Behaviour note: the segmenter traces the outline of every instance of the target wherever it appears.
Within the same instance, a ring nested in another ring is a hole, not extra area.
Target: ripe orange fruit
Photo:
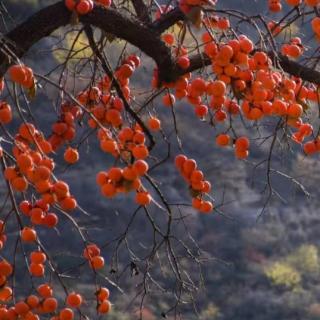
[[[286,0],[287,4],[291,6],[297,6],[301,4],[302,2],[302,0]]]
[[[27,304],[33,309],[37,307],[39,304],[40,299],[35,295],[29,295],[26,300]]]
[[[108,109],[106,113],[106,118],[105,116],[106,121],[107,121],[113,125],[113,126],[118,127],[122,124],[122,120],[121,113],[116,109]]]
[[[155,131],[159,131],[161,127],[161,123],[159,119],[154,117],[151,117],[148,121],[148,126],[150,130]]]
[[[137,174],[135,170],[131,167],[127,167],[123,169],[123,175],[124,179],[131,181],[135,180],[137,178]]]
[[[259,51],[257,51],[253,56],[254,62],[259,65],[263,65],[267,63],[268,57],[266,53]]]
[[[100,171],[96,176],[96,183],[100,186],[101,186],[106,183],[107,183],[107,182],[109,178],[109,177],[108,173],[104,171]]]
[[[248,150],[243,150],[235,149],[235,154],[238,159],[243,159],[247,158],[249,154]]]
[[[100,248],[95,244],[91,244],[87,245],[83,252],[83,256],[87,259],[92,258],[92,257],[100,255]]]
[[[93,269],[97,270],[103,268],[105,263],[104,260],[105,259],[101,256],[95,256],[90,259],[90,264]]]
[[[122,169],[117,167],[112,167],[114,168],[110,168],[107,174],[107,175],[110,179],[111,180],[115,182],[119,182],[122,178]]]
[[[210,58],[214,58],[217,54],[218,50],[217,44],[214,42],[211,42],[207,43],[204,47],[204,51]]]
[[[71,147],[69,147],[65,150],[64,155],[64,160],[68,163],[72,164],[76,163],[79,159],[79,154],[77,150]]]
[[[174,35],[170,33],[166,33],[161,35],[161,39],[167,44],[170,46],[172,46],[174,44],[175,38],[174,40]]]
[[[58,197],[64,197],[68,195],[69,191],[69,187],[65,182],[61,181],[57,181],[53,186],[53,192],[55,192]]]
[[[249,149],[249,147],[250,143],[248,138],[243,136],[244,137],[241,137],[237,138],[235,144],[235,148],[239,151],[245,151]]]
[[[58,218],[56,214],[52,213],[48,213],[43,220],[43,222],[47,227],[51,228],[55,227],[58,223]]]
[[[23,319],[28,320],[40,320],[40,317],[32,312],[33,311],[29,311],[25,316],[25,318]]]
[[[222,30],[226,30],[226,29],[230,28],[230,24],[229,19],[225,17],[221,17],[221,19],[220,17],[217,23],[217,27]]]
[[[122,129],[118,134],[118,136],[119,140],[123,142],[130,141],[132,140],[134,135],[134,132],[130,127],[126,127]]]
[[[200,206],[199,211],[204,213],[208,213],[212,211],[213,209],[213,204],[209,201],[203,201]]]
[[[109,197],[114,197],[112,196],[116,195],[117,191],[115,186],[111,183],[106,183],[101,186],[101,192],[104,196]]]
[[[224,82],[222,81],[217,80],[217,81],[210,82],[207,86],[207,88],[206,90],[208,95],[218,96],[222,96],[225,94],[226,90],[226,86]]]
[[[37,239],[37,235],[36,231],[32,228],[28,227],[24,227],[21,231],[21,239],[25,242],[33,242]]]
[[[0,102],[0,123],[3,124],[8,124],[12,119],[12,111],[10,105],[5,102]]]
[[[280,2],[280,0],[269,0],[268,3],[269,9],[271,12],[275,12],[275,13],[280,11],[282,10],[282,6]]]
[[[25,71],[22,65],[12,65],[8,70],[9,75],[12,81],[20,84],[26,81],[27,76]]]
[[[135,133],[133,137],[133,139],[132,139],[135,144],[144,144],[145,142],[145,136],[143,132],[139,131],[135,132]]]
[[[12,180],[18,176],[17,172],[15,168],[16,167],[7,167],[4,171],[4,176],[6,180]]]
[[[230,144],[230,136],[227,134],[219,134],[216,138],[216,144],[220,146],[226,146]]]
[[[92,1],[90,0],[80,0],[80,1],[76,6],[76,10],[78,14],[83,15],[87,14],[91,11],[92,11],[94,5]]]
[[[35,182],[35,188],[37,192],[42,194],[48,192],[50,192],[52,185],[49,180],[40,180]]]
[[[53,290],[49,284],[45,283],[46,284],[39,285],[37,289],[38,292],[41,297],[46,298],[51,297],[53,294]]]
[[[312,134],[313,130],[313,126],[307,123],[303,123],[305,124],[301,124],[300,128],[299,126],[299,131],[301,135],[308,136]]]
[[[198,210],[200,209],[202,202],[202,200],[198,198],[192,198],[192,207]]]
[[[46,260],[46,255],[41,251],[33,251],[32,253],[31,251],[30,258],[31,262],[37,263],[40,264],[40,263],[44,264]]]
[[[63,210],[68,211],[74,210],[77,206],[77,202],[74,197],[71,197],[69,196],[64,198],[60,201],[60,205]]]
[[[21,192],[23,192],[27,190],[28,188],[28,184],[27,180],[24,177],[20,176],[22,177],[17,177],[12,180],[11,181],[12,186],[14,190]]]
[[[9,77],[10,75],[12,81],[17,83],[27,88],[30,88],[33,84],[33,73],[31,69],[25,66],[21,65],[13,65],[8,69]]]
[[[25,315],[30,309],[30,308],[27,303],[24,302],[24,301],[20,301],[16,303],[14,307],[15,308],[15,312],[19,315]]]
[[[24,70],[26,75],[26,79],[22,82],[20,84],[26,88],[31,88],[34,84],[34,78],[32,69],[28,67],[24,66],[23,65],[23,70]]]
[[[0,263],[0,275],[7,277],[12,273],[13,269],[12,265],[8,262],[6,260],[2,260]]]
[[[303,151],[304,151],[306,155],[311,155],[315,153],[316,151],[317,153],[317,147],[315,142],[313,141],[308,141],[310,142],[306,142],[303,146]]]
[[[127,79],[132,76],[133,72],[134,72],[134,68],[135,68],[133,64],[125,63],[118,69],[118,74],[120,79]],[[124,83],[123,86],[125,85]]]
[[[303,108],[300,104],[296,103],[291,103],[293,104],[290,104],[287,110],[287,112],[290,117],[297,118],[301,117],[303,113]]]
[[[183,69],[187,69],[190,65],[190,58],[189,60],[188,56],[180,56],[177,61],[177,64]]]
[[[42,277],[44,275],[45,271],[44,265],[42,264],[31,263],[29,267],[29,270],[32,275],[36,277]]]
[[[64,308],[60,311],[59,315],[59,319],[62,320],[73,320],[74,318],[74,311],[73,313],[72,309],[68,308]]]
[[[200,190],[205,193],[209,193],[211,190],[211,183],[208,181],[203,181],[203,188]]]
[[[10,287],[6,286],[0,289],[0,301],[5,302],[11,299],[12,297],[12,289]]]
[[[175,103],[175,98],[173,94],[168,93],[164,95],[162,99],[163,104],[168,107],[172,107]]]
[[[75,9],[76,1],[74,0],[65,0],[65,6],[71,11]]]
[[[318,5],[319,4],[319,0],[304,0],[305,4],[309,6],[314,7]]]
[[[143,160],[136,160],[133,165],[133,169],[134,169],[138,176],[142,176],[146,174],[149,168],[148,163]]]
[[[51,174],[51,173],[50,169],[43,165],[39,165],[41,166],[37,166],[34,170],[34,177],[35,181],[44,180],[48,180],[50,178]]]
[[[0,287],[2,287],[6,284],[7,280],[7,277],[2,275],[0,275]]]
[[[175,159],[175,166],[180,170],[182,170],[184,162],[188,159],[187,158],[185,155],[181,154],[180,154],[176,156]]]
[[[183,172],[188,175],[192,175],[190,174],[196,169],[197,165],[195,160],[193,159],[187,159],[183,164]]]
[[[198,77],[194,79],[193,79],[191,83],[189,88],[189,92],[192,97],[196,97],[200,96],[204,94],[206,90],[206,81],[203,79],[199,77]]]
[[[202,181],[204,177],[204,175],[202,171],[200,170],[194,170],[191,174],[190,179],[192,183],[196,183]]]
[[[198,116],[199,118],[203,118],[207,116],[208,112],[208,107],[206,105],[202,104],[200,105],[196,105],[194,110],[197,117]]]
[[[32,208],[32,206],[30,202],[26,200],[25,200],[21,202],[20,201],[19,208],[23,214],[27,215],[28,217],[29,215],[29,214]]]
[[[44,312],[49,313],[54,313],[58,306],[58,300],[52,297],[48,297],[46,298],[45,298],[42,304],[42,305]]]
[[[81,295],[74,292],[71,292],[67,297],[66,302],[70,307],[77,308],[81,306],[82,302],[82,297]]]
[[[108,289],[104,287],[101,287],[96,293],[97,296],[100,302],[102,302],[104,300],[108,300],[110,295],[110,293]]]
[[[150,204],[151,202],[151,197],[149,193],[147,192],[137,192],[136,195],[135,199],[136,203],[142,206],[145,206]]]
[[[98,307],[97,309],[98,313],[102,314],[106,314],[106,313],[110,312],[112,306],[109,300],[103,300],[99,305],[98,303]]]
[[[36,131],[36,129],[32,123],[22,123],[19,128],[19,134],[25,139],[29,141],[33,141]]]
[[[137,145],[132,149],[132,153],[135,158],[138,159],[144,159],[148,157],[149,153],[149,152],[146,146],[144,145]]]

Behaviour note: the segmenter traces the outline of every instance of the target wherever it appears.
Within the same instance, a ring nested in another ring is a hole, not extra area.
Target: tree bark
[[[179,21],[184,20],[184,14],[177,8],[164,15],[157,21],[152,24],[126,16],[115,9],[111,8],[106,8],[96,5],[91,13],[80,17],[80,21],[84,24],[93,26],[112,34],[117,37],[127,41],[141,50],[155,61],[158,68],[160,81],[170,82],[175,80],[184,73],[194,71],[210,64],[210,59],[204,55],[196,55],[191,57],[191,62],[190,67],[186,70],[182,70],[176,63],[171,51],[160,38],[161,33],[174,24]],[[71,20],[71,12],[64,6],[64,0],[44,8],[30,17],[24,22],[5,35],[3,42],[19,59],[35,44],[43,38],[48,36],[59,28],[68,25]],[[320,85],[320,72],[302,65],[283,56],[279,55],[279,62],[284,71],[292,75],[301,77],[303,80]],[[0,53],[0,77],[4,75],[11,62],[14,62],[14,57],[8,58],[8,54],[2,49]],[[138,8],[138,12],[143,12]]]

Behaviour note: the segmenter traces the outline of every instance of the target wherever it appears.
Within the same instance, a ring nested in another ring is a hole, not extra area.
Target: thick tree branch
[[[160,81],[171,82],[184,73],[196,70],[210,64],[210,60],[205,56],[196,55],[191,58],[191,65],[187,70],[183,70],[177,66],[169,48],[160,40],[160,34],[178,21],[183,20],[185,15],[177,8],[164,15],[150,26],[144,25],[141,21],[126,17],[117,10],[110,8],[107,9],[101,6],[95,6],[94,10],[89,14],[80,17],[80,21],[85,24],[97,27],[117,37],[125,40],[140,49],[156,62],[159,72],[159,77]],[[8,48],[19,58],[23,56],[33,45],[43,38],[48,36],[54,31],[60,27],[68,25],[71,18],[71,13],[65,8],[63,0],[37,12],[20,25],[14,29],[5,36]],[[302,65],[297,62],[292,61],[280,55],[280,64],[284,71],[292,75],[298,76],[305,80],[316,84],[320,84],[320,72]],[[0,51],[0,78],[5,72],[11,62],[8,58],[8,55]]]
[[[147,24],[149,24],[151,23],[151,19],[149,13],[148,8],[144,2],[143,0],[132,0],[132,3],[133,5],[137,15],[141,22],[143,22]]]
[[[153,23],[152,27],[156,32],[160,34],[175,24],[179,21],[185,20],[185,16],[181,10],[178,7],[174,9],[165,14],[164,14],[157,20]]]
[[[279,63],[282,69],[287,73],[293,76],[299,77],[305,81],[320,85],[320,72],[312,68],[302,65],[298,62],[289,59],[285,56],[278,54],[277,57],[279,59]],[[184,70],[182,74],[186,72],[192,72],[196,70],[200,69],[211,64],[212,63],[209,57],[204,54],[197,54],[190,57],[190,65],[188,69]],[[274,58],[274,54],[271,52],[267,54],[269,54],[270,58]]]
[[[159,69],[159,76],[162,81],[172,81],[176,72],[176,66],[172,59],[170,50],[161,40],[159,35],[151,28],[144,25],[139,21],[126,17],[114,9],[110,8],[107,9],[101,6],[95,6],[94,10],[88,14],[79,18],[82,23],[97,27],[122,39],[141,49],[144,53],[154,59]],[[71,18],[71,12],[66,9],[63,1],[48,6],[29,18],[23,23],[14,29],[6,35],[11,50],[20,58],[36,43],[43,38],[48,36],[57,29],[68,24]],[[6,55],[2,53],[0,56],[0,76],[4,74],[9,65],[9,61]]]
[[[15,53],[16,57],[21,58],[35,43],[48,36],[58,28],[67,25],[70,21],[70,12],[65,7],[62,2],[47,7],[39,11],[33,15],[24,22],[5,35],[5,37],[2,41],[6,41],[6,45],[10,48],[11,51]],[[10,62],[7,55],[5,55],[1,50],[0,55],[0,77],[4,74]],[[2,42],[0,46],[3,46]]]
[[[320,72],[312,68],[305,66],[302,65],[297,62],[293,61],[282,55],[278,55],[279,59],[279,62],[283,70],[289,74],[295,76],[300,77],[302,80],[314,83],[315,84],[320,85]]]

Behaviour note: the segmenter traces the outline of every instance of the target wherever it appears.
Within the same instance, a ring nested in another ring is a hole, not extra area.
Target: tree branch
[[[141,22],[143,22],[147,24],[151,24],[151,19],[149,13],[148,8],[145,4],[143,0],[132,0],[132,3],[137,14],[137,15]]]
[[[87,36],[89,43],[90,47],[95,54],[99,61],[103,69],[110,79],[112,79],[112,84],[116,90],[118,95],[122,100],[124,104],[126,110],[135,120],[141,127],[147,136],[149,140],[149,144],[148,149],[151,150],[155,144],[154,138],[149,130],[141,119],[136,112],[132,109],[124,95],[118,82],[113,78],[113,74],[104,58],[96,44],[94,38],[93,32],[90,26],[86,24],[85,28],[85,32]]]
[[[153,23],[151,27],[158,33],[160,34],[162,33],[169,28],[179,21],[185,20],[185,15],[178,7],[174,9],[165,14],[163,14],[160,18]]]
[[[164,15],[157,21],[150,26],[145,25],[138,20],[124,16],[115,9],[109,8],[107,9],[101,6],[96,5],[91,13],[80,17],[80,21],[84,24],[94,26],[128,42],[140,49],[147,55],[153,59],[157,65],[159,72],[159,81],[171,82],[175,80],[184,73],[196,70],[211,63],[210,59],[204,55],[196,55],[191,57],[191,62],[190,67],[186,70],[182,70],[175,62],[170,50],[160,38],[160,34],[178,21],[185,18],[179,7]],[[30,17],[24,22],[9,32],[1,42],[5,42],[8,47],[19,59],[36,43],[43,38],[48,36],[54,31],[60,27],[68,25],[71,18],[71,12],[66,9],[63,0],[41,10]],[[301,77],[302,79],[316,84],[320,84],[320,72],[302,65],[283,56],[279,55],[280,64],[284,71],[292,75]],[[8,58],[8,54],[0,51],[0,77],[3,76],[12,61]]]
[[[278,54],[277,56],[280,65],[283,70],[290,75],[299,77],[303,80],[309,82],[320,85],[320,72],[312,68],[302,65],[298,62],[289,59],[285,56]],[[190,66],[181,73],[181,74],[188,72],[192,72],[196,70],[200,69],[211,64],[212,62],[209,57],[204,54],[197,54],[190,57]],[[270,52],[268,54],[271,59],[274,57],[274,53]]]
[[[116,10],[111,8],[107,9],[101,6],[96,5],[91,13],[80,17],[80,22],[89,25],[97,27],[120,38],[125,40],[137,47],[156,62],[159,70],[159,78],[164,81],[170,82],[174,79],[175,73],[177,68],[172,58],[170,50],[161,40],[159,35],[155,33],[153,29],[144,25],[139,21],[124,16]],[[63,1],[46,7],[29,18],[23,23],[8,33],[5,37],[12,51],[20,58],[36,43],[43,38],[48,36],[57,29],[68,24],[71,18],[71,12],[67,10]],[[10,61],[6,55],[2,53],[0,56],[0,78],[4,74],[9,65]]]

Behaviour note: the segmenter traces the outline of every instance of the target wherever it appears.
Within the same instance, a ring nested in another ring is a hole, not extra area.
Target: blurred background
[[[186,206],[183,210],[184,220],[175,227],[176,236],[184,239],[186,227],[199,247],[193,246],[195,251],[201,251],[202,280],[197,266],[190,260],[180,260],[190,273],[201,280],[194,304],[188,304],[180,309],[184,319],[221,320],[252,320],[297,319],[311,320],[320,319],[320,263],[319,254],[320,244],[319,185],[320,171],[318,155],[307,159],[301,151],[278,146],[272,159],[272,167],[280,172],[271,175],[272,186],[277,194],[269,199],[265,188],[266,180],[266,168],[254,166],[268,156],[268,143],[253,149],[248,162],[236,161],[231,150],[219,150],[214,143],[216,129],[196,119],[190,106],[181,102],[176,109],[177,123],[185,154],[195,158],[213,187],[213,195],[220,212],[205,216]],[[108,319],[130,320],[139,317],[140,300],[136,297],[143,272],[139,272],[139,265],[134,266],[124,248],[120,248],[117,267],[114,266],[112,240],[123,233],[133,212],[134,202],[130,197],[117,197],[111,200],[102,198],[94,177],[99,170],[106,170],[112,163],[112,158],[100,151],[94,138],[81,146],[81,161],[71,168],[67,168],[58,157],[58,176],[68,181],[82,208],[90,213],[90,217],[78,211],[74,217],[96,243],[106,244],[103,252],[107,264],[105,275],[110,280],[118,283],[125,293],[120,292],[106,280],[105,284],[111,289],[111,298],[114,308]],[[158,110],[165,130],[172,144],[172,159],[152,172],[152,176],[161,183],[162,190],[170,203],[191,203],[187,187],[172,164],[174,156],[179,151],[175,133],[172,129],[172,116],[168,110]],[[60,48],[69,46],[73,35],[62,44],[61,40],[64,30],[60,30],[51,37],[43,40],[28,53],[25,60],[37,73],[46,74],[65,58],[65,52]],[[82,249],[76,246],[77,232],[68,220],[61,219],[59,241],[50,242],[50,230],[44,239],[63,271],[76,264]],[[5,18],[0,25],[0,31],[4,33],[42,7],[57,1],[25,0],[1,0],[0,12]],[[48,134],[56,117],[52,109],[58,101],[57,93],[53,88],[44,87],[32,103],[33,112],[42,129]],[[153,289],[144,302],[143,315],[146,320],[160,319],[171,306],[171,293]],[[142,254],[152,245],[152,231],[144,216],[140,214],[135,220],[128,238],[129,245]],[[257,13],[267,15],[267,1],[219,0],[219,8],[240,8],[250,14]],[[135,95],[143,94],[151,79],[147,74],[152,62],[146,59],[142,61],[145,67],[132,78],[136,88]],[[308,36],[309,30],[300,25],[292,27],[293,34],[303,34],[309,46],[313,45]],[[166,155],[165,144],[159,139],[159,144],[153,152],[160,158]],[[151,212],[161,224],[163,212],[153,205]],[[109,47],[110,55],[116,57],[120,46],[118,42]],[[89,287],[84,279],[78,283],[78,289],[85,294]],[[170,270],[163,264],[160,271],[168,276],[166,284],[170,287]],[[0,196],[3,202],[6,196],[5,189],[1,181]],[[79,47],[87,45],[84,38]],[[87,79],[80,79],[77,86],[81,88],[81,82]],[[25,290],[21,276],[21,291]],[[51,73],[53,79],[58,75]],[[83,267],[79,272],[86,272]]]

